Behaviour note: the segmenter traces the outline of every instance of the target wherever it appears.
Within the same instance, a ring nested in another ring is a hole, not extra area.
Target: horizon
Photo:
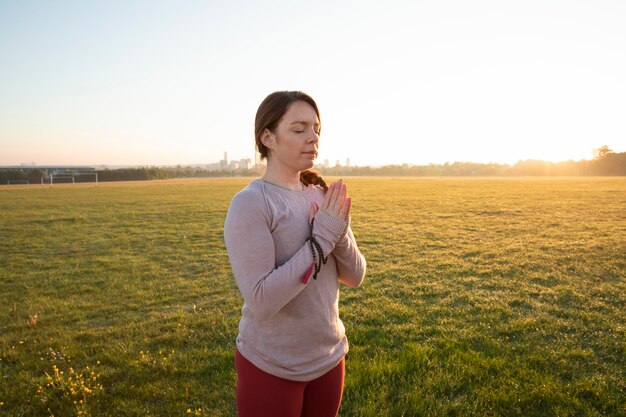
[[[334,168],[338,166],[334,162],[339,162],[341,167],[367,167],[378,168],[391,165],[398,166],[406,165],[413,166],[423,166],[453,164],[501,165],[504,166],[513,166],[519,163],[531,161],[552,164],[578,163],[585,160],[589,161],[595,159],[593,157],[574,160],[574,159],[555,161],[536,159],[528,159],[520,160],[510,163],[493,161],[483,162],[464,160],[445,161],[440,163],[431,163],[416,164],[408,162],[382,165],[373,165],[369,164],[363,165],[359,165],[350,163],[350,166],[344,163],[348,161],[334,160],[329,160],[329,166],[323,167],[324,162],[317,160],[312,169],[320,168]],[[140,168],[144,167],[153,168],[174,168],[179,166],[184,167],[205,167],[217,165],[222,161],[214,161],[212,162],[206,162],[175,164],[82,164],[34,164],[30,163],[10,164],[0,165],[0,169],[17,168],[64,167],[70,168],[83,167],[103,167],[107,169],[128,168]],[[251,160],[254,167],[253,159],[249,158],[227,159],[228,163],[232,161],[238,162],[245,159]],[[266,161],[258,162],[259,165],[266,165]],[[614,153],[623,153],[623,152],[610,149]]]
[[[395,0],[382,4],[373,1],[317,2],[314,7],[304,2],[283,3],[278,1],[219,4],[193,0],[182,4],[157,4],[143,0],[129,4],[121,2],[97,3],[68,2],[60,5],[37,1],[28,3],[0,2],[0,45],[5,57],[0,79],[0,165],[77,165],[144,166],[189,165],[220,160],[225,149],[233,160],[254,159],[253,122],[258,104],[275,90],[302,90],[313,96],[321,111],[322,131],[318,162],[350,159],[353,166],[422,165],[461,162],[511,164],[528,159],[555,163],[591,159],[595,148],[605,145],[617,152],[626,151],[626,101],[626,54],[622,53],[626,40],[626,3],[607,0],[571,3],[565,0],[535,1],[513,4],[482,0],[467,4],[458,0],[412,4]]]

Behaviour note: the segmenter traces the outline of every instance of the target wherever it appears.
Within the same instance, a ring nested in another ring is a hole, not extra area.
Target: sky
[[[36,164],[41,165],[174,165],[218,162],[226,151],[229,159],[254,159],[254,115],[262,99],[275,90],[303,90],[312,96],[320,107],[322,127],[318,162],[350,159],[352,165],[423,164],[460,161],[509,163],[529,159],[556,161],[592,159],[592,150],[605,144],[618,153],[626,151],[626,4],[623,0],[546,0],[510,1],[498,0],[276,1],[25,1],[0,0],[0,165]]]

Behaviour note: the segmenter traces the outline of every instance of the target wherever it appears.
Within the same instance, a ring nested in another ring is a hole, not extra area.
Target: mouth
[[[308,155],[314,158],[318,157],[317,156],[317,152],[315,151],[306,151],[308,152],[303,152],[303,154]]]

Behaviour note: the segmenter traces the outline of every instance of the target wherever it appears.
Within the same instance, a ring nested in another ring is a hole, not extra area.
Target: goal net
[[[29,184],[29,180],[8,180],[7,183],[9,185],[17,185],[24,184],[28,185]]]

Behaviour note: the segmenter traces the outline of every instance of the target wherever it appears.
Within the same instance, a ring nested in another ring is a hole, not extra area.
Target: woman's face
[[[266,145],[270,150],[269,157],[270,163],[277,164],[294,171],[301,171],[312,167],[317,156],[320,128],[320,122],[313,107],[304,101],[297,101],[290,105],[277,126],[274,132],[266,132],[269,141]]]

